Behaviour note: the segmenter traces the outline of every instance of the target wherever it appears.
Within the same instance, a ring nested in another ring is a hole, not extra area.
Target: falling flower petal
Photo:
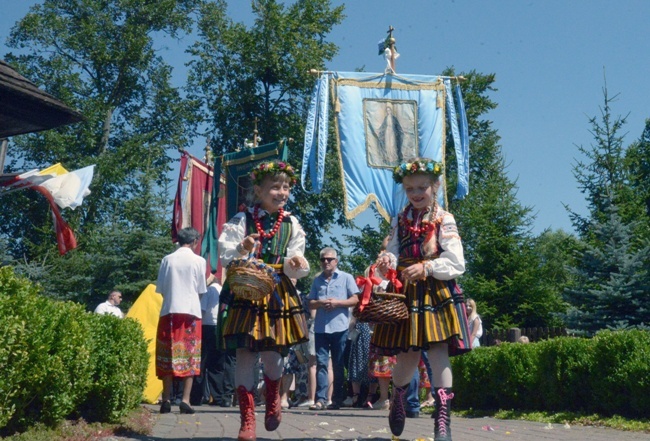
[[[482,429],[486,431],[494,431],[494,428],[490,427],[492,426],[487,425],[485,426],[483,426]]]

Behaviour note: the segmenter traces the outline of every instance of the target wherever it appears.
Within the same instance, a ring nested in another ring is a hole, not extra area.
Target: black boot
[[[435,388],[434,390],[435,406],[435,410],[431,417],[435,419],[434,438],[435,441],[452,441],[450,424],[451,400],[454,396],[452,392],[451,388]]]
[[[396,436],[400,436],[404,429],[406,416],[404,403],[405,399],[405,394],[408,389],[409,385],[408,383],[402,387],[394,387],[392,401],[390,405],[389,418],[389,425],[392,433]]]

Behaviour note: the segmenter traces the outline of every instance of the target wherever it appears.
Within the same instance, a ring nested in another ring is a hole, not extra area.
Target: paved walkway
[[[258,441],[273,440],[391,440],[392,436],[388,427],[387,411],[345,408],[340,410],[319,412],[297,409],[284,410],[281,426],[275,432],[267,432],[264,428],[264,407],[257,407],[256,416]],[[524,421],[502,420],[491,418],[470,418],[452,417],[453,441],[497,440],[517,441],[617,441],[650,440],[650,433],[628,432],[604,428],[556,425]],[[158,415],[158,406],[148,406],[156,415],[157,420],[151,436],[140,438],[140,441],[173,440],[177,441],[194,440],[236,440],[240,422],[238,408],[224,408],[204,405],[196,408],[195,415],[180,415],[177,406],[172,406],[172,414]],[[428,415],[421,414],[420,418],[407,420],[405,429],[399,440],[433,441],[433,422]]]

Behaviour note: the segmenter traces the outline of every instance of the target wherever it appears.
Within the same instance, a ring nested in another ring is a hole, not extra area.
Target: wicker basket
[[[273,269],[260,260],[253,258],[247,258],[243,259],[235,259],[226,267],[227,277],[231,290],[236,298],[252,301],[259,301],[272,294],[276,283],[276,275]]]
[[[358,303],[353,310],[353,314],[359,321],[376,324],[386,324],[397,323],[408,318],[408,309],[404,300],[405,296],[403,294],[391,293],[372,293],[369,303],[360,312]]]

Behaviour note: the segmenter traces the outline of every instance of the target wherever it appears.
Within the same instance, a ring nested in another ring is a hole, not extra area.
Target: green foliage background
[[[650,332],[641,330],[624,331],[601,331],[592,339],[563,337],[531,344],[504,343],[499,346],[481,347],[464,356],[451,359],[454,372],[454,406],[459,409],[511,409],[554,412],[571,411],[587,414],[594,413],[607,416],[619,415],[631,418],[646,418],[650,409],[650,359],[647,355],[650,350]]]
[[[299,0],[286,4],[273,0],[252,0],[253,23],[249,26],[230,19],[225,0],[166,0],[157,2],[57,0],[43,0],[13,27],[7,46],[21,51],[5,57],[19,72],[87,117],[79,124],[12,138],[7,172],[41,168],[60,161],[68,170],[97,164],[90,195],[77,210],[63,213],[79,237],[79,248],[60,258],[56,252],[47,204],[36,192],[20,191],[3,198],[0,225],[2,261],[43,286],[43,293],[50,298],[75,301],[92,310],[114,288],[122,290],[127,308],[155,277],[160,259],[174,248],[169,238],[171,171],[177,168],[178,149],[187,148],[197,136],[208,137],[215,156],[241,148],[256,124],[263,143],[291,137],[290,161],[301,163],[301,143],[313,80],[308,69],[322,70],[339,50],[328,36],[345,18],[343,6],[333,7],[328,0]],[[537,236],[531,233],[534,209],[519,204],[516,182],[508,178],[499,136],[488,116],[498,105],[495,73],[457,72],[451,66],[441,74],[466,76],[461,84],[469,123],[471,159],[470,194],[464,200],[449,200],[449,210],[455,215],[465,248],[467,272],[459,281],[467,296],[475,298],[486,329],[567,325],[588,336],[600,329],[643,328],[648,325],[650,210],[650,122],[631,146],[623,145],[625,118],[615,117],[606,88],[600,116],[587,119],[588,128],[594,135],[593,146],[577,146],[576,181],[589,203],[589,215],[581,216],[569,210],[576,232],[546,231]],[[326,157],[325,191],[317,196],[296,187],[288,208],[299,217],[308,237],[307,256],[315,273],[318,269],[318,251],[328,244],[340,249],[345,270],[359,274],[372,262],[388,229],[384,222],[358,227],[345,218],[338,156],[333,133]],[[190,58],[187,82],[178,88],[171,83],[171,63],[157,45],[159,36],[190,37],[187,49]],[[455,188],[456,161],[453,140],[448,138],[446,152],[448,188]],[[310,279],[300,281],[300,289],[308,290]]]
[[[0,404],[0,434],[23,430],[37,423],[53,426],[68,416],[81,416],[90,421],[116,421],[140,404],[146,380],[149,356],[141,325],[133,320],[92,314],[85,311],[83,306],[72,302],[52,300],[42,295],[41,289],[24,278],[16,276],[10,267],[2,267],[0,271],[0,320],[7,325],[0,327],[0,372],[0,395],[4,398]]]

